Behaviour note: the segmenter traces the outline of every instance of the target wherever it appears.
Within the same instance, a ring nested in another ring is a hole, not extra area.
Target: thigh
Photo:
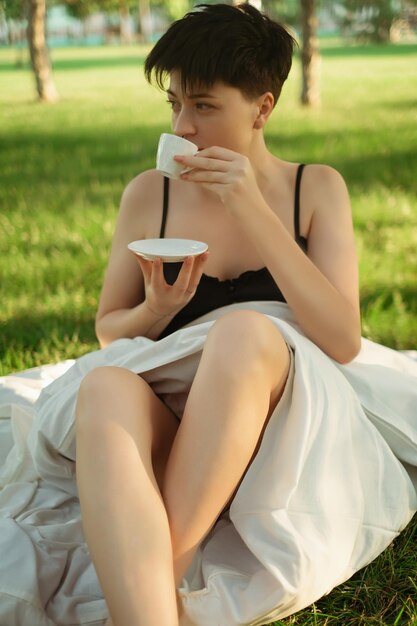
[[[87,431],[99,441],[106,433],[106,426],[112,427],[115,423],[123,427],[136,442],[139,454],[150,456],[156,480],[161,488],[166,465],[179,424],[179,420],[154,392],[148,383],[139,376],[124,368],[108,366],[94,369],[85,377],[80,387],[77,402],[77,438]]]
[[[279,329],[268,317],[259,312],[248,310],[241,310],[228,313],[215,322],[209,334],[205,349],[205,356],[209,356],[211,368],[222,371],[224,378],[230,377],[230,383],[235,385],[238,392],[240,385],[249,385],[253,394],[257,391],[248,383],[246,374],[252,370],[260,372],[265,385],[263,391],[269,398],[267,410],[261,418],[263,422],[259,438],[248,467],[252,462],[259,450],[266,429],[270,419],[280,400],[286,384],[292,360],[291,351],[284,337]]]
[[[257,372],[262,371],[262,379],[268,383],[270,396],[270,412],[274,409],[282,393],[289,372],[290,360],[289,348],[281,332],[271,320],[263,314],[253,310],[238,310],[226,314],[217,320],[210,330],[203,351],[203,358],[213,370],[224,370],[224,376],[230,377],[232,383],[239,385],[239,381],[245,381],[244,373]]]

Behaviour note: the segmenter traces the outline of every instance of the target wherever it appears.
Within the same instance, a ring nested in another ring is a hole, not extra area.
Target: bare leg
[[[232,496],[255,452],[267,419],[282,393],[289,370],[289,353],[283,338],[271,321],[256,312],[240,311],[225,316],[217,321],[209,333],[200,363],[190,392],[181,423],[169,458],[164,484],[163,494],[169,518],[173,545],[175,578],[178,586],[198,546]]]
[[[96,369],[85,378],[81,386],[77,406],[77,477],[84,529],[87,541],[113,621],[116,626],[178,626],[178,618],[175,591],[171,540],[167,516],[155,475],[160,479],[177,429],[177,420],[143,380],[134,374],[121,368],[106,367]]]

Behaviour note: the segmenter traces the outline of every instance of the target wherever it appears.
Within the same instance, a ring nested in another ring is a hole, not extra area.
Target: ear
[[[274,107],[275,102],[273,94],[270,92],[264,92],[256,101],[256,115],[253,128],[256,129],[262,129],[265,125],[271,114]]]

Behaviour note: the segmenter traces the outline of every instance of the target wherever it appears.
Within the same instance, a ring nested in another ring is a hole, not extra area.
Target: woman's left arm
[[[353,359],[360,349],[360,318],[357,262],[349,197],[343,178],[331,167],[320,165],[310,165],[303,172],[303,195],[311,205],[311,221],[308,237],[308,255],[304,253],[278,217],[267,204],[258,187],[253,170],[248,159],[224,149],[211,148],[188,160],[185,165],[196,168],[183,178],[199,182],[216,193],[253,243],[282,292],[298,323],[309,338],[332,358],[341,363],[346,363]],[[194,161],[200,157],[205,161],[203,169],[203,162]]]
[[[307,336],[331,357],[341,363],[350,362],[359,351],[361,334],[357,261],[349,199],[345,184],[341,176],[334,170],[325,166],[311,166],[303,172],[304,196],[314,203],[308,238],[308,254],[304,253],[276,215],[265,205],[260,204],[258,216],[244,222],[266,265],[279,286],[297,321]],[[315,177],[314,182],[307,180],[307,176]]]

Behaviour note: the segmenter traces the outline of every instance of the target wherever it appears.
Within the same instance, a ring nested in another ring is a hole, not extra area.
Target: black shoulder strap
[[[300,195],[301,179],[303,171],[305,164],[300,164],[297,170],[295,187],[294,210],[294,226],[295,240],[298,242],[300,239]]]
[[[164,177],[163,200],[163,209],[161,225],[159,237],[164,239],[168,211],[169,199],[169,177]]]

